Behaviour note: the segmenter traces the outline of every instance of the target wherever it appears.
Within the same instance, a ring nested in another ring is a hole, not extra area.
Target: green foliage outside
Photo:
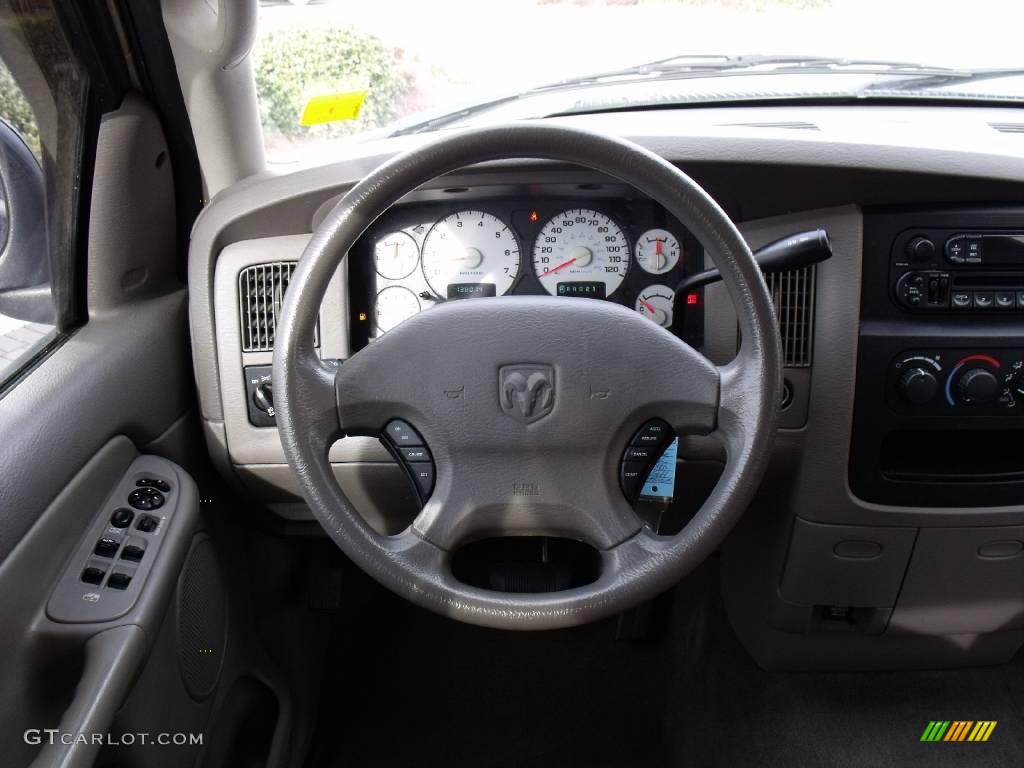
[[[409,90],[410,78],[401,70],[399,52],[385,46],[374,36],[345,27],[301,25],[280,28],[261,38],[254,54],[256,86],[260,98],[263,127],[266,134],[290,137],[334,137],[357,133],[386,125],[395,117],[399,104]],[[360,116],[354,120],[302,128],[300,121],[306,102],[314,96],[365,89],[369,91]]]
[[[14,80],[11,74],[0,60],[0,117],[8,122],[23,135],[37,157],[41,156],[40,140],[36,121],[28,102]]]

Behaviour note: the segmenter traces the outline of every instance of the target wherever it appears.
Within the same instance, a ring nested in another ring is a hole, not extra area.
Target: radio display
[[[604,282],[598,281],[576,281],[572,282],[559,282],[556,286],[556,293],[559,296],[576,297],[582,297],[602,299],[606,299],[606,286]]]

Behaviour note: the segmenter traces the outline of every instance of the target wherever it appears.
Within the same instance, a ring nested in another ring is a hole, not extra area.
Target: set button
[[[435,467],[429,450],[420,434],[409,423],[396,419],[389,422],[384,429],[384,435],[393,452],[414,481],[421,502],[425,502],[432,492],[435,482]]]

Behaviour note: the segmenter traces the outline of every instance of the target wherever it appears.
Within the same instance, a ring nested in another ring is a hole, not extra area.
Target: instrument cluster
[[[672,328],[674,289],[686,275],[703,269],[703,251],[694,238],[659,206],[650,201],[634,199],[532,198],[475,200],[463,205],[426,204],[393,209],[370,228],[350,262],[354,344],[356,349],[414,315],[446,301],[513,295],[550,295],[612,301],[629,306],[663,327]]]

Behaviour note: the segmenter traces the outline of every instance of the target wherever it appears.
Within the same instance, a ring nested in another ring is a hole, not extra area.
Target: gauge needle
[[[655,255],[659,257],[662,253],[662,240],[657,238],[655,240]]]
[[[543,276],[547,276],[556,272],[572,264],[578,260],[574,257],[570,259],[545,272]]]
[[[650,314],[655,315],[656,313],[656,309],[649,302],[642,298],[641,297],[640,302],[642,305]]]

